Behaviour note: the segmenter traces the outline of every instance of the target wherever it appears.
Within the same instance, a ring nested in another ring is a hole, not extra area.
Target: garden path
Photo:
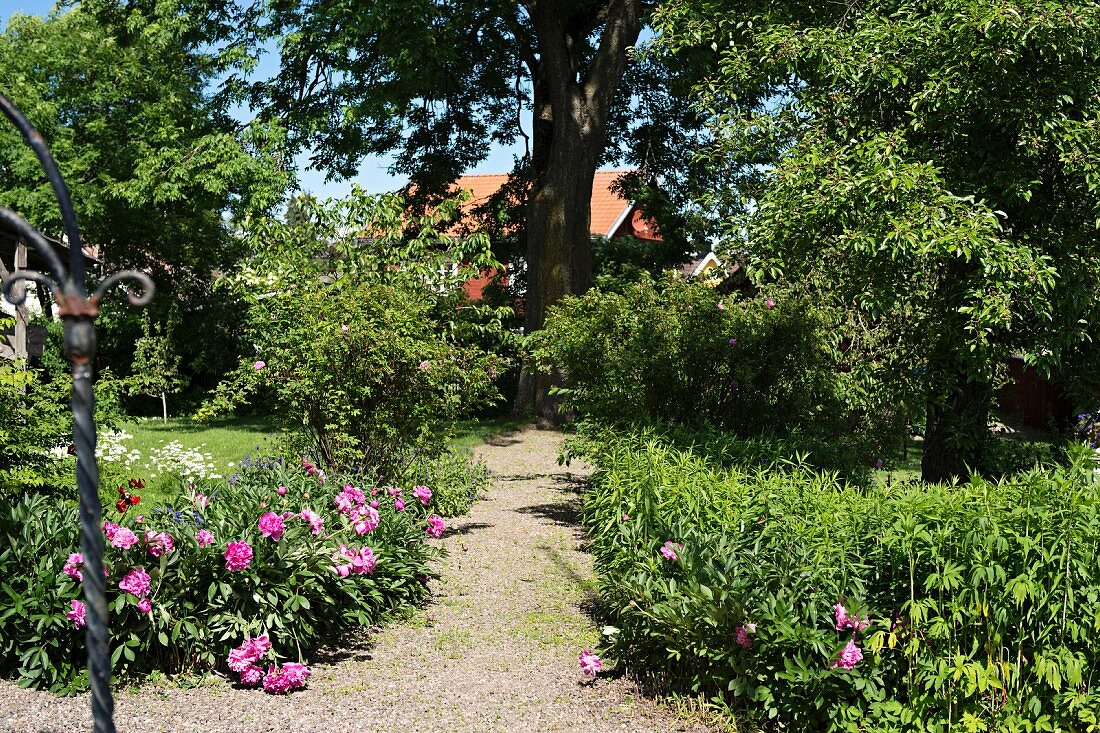
[[[590,596],[593,575],[590,556],[581,550],[583,538],[577,523],[578,496],[587,472],[582,466],[561,467],[557,463],[560,435],[547,431],[529,430],[495,438],[477,451],[496,475],[493,486],[468,516],[454,521],[442,540],[450,554],[442,563],[442,580],[434,585],[434,602],[406,622],[395,624],[375,635],[361,648],[344,651],[325,663],[317,663],[306,690],[275,698],[254,690],[235,689],[222,681],[196,689],[149,685],[117,694],[117,720],[120,733],[256,733],[269,731],[310,733],[446,731],[450,732],[529,731],[533,732],[690,731],[697,727],[641,696],[628,679],[603,677],[592,683],[582,680],[576,657],[581,649],[595,646],[598,627],[582,610]],[[41,692],[22,690],[7,681],[0,682],[0,730],[65,733],[89,730],[87,697],[63,699]]]

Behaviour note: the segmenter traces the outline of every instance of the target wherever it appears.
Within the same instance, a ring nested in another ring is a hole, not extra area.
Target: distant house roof
[[[634,205],[612,189],[613,183],[627,171],[623,170],[603,170],[595,172],[591,202],[590,235],[612,237],[629,218]],[[471,211],[487,202],[490,197],[497,193],[508,180],[508,174],[473,174],[460,177],[454,184],[454,190],[466,190],[471,192],[472,198],[463,207],[464,211]]]
[[[15,249],[20,237],[17,232],[7,227],[4,223],[0,223],[0,257],[6,263],[14,262]],[[28,245],[27,250],[27,268],[42,271],[52,275],[49,271],[49,265],[40,255],[35,247]],[[46,238],[67,268],[69,264],[69,247],[65,244],[56,240]],[[85,265],[88,266],[97,261],[97,248],[91,247],[84,247]]]

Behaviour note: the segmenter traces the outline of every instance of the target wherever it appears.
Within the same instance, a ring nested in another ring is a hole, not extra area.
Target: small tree
[[[130,393],[160,398],[162,407],[162,419],[167,422],[167,395],[177,393],[185,383],[178,371],[180,357],[173,351],[171,343],[171,327],[164,329],[160,323],[152,324],[146,315],[142,322],[143,336],[137,340],[129,385]]]

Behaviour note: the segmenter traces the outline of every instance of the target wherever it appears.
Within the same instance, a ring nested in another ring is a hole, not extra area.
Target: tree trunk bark
[[[943,482],[958,478],[965,479],[970,469],[976,469],[982,454],[983,444],[988,432],[988,420],[992,403],[993,388],[989,383],[969,381],[961,384],[953,397],[944,402],[930,402],[927,408],[927,418],[921,466],[922,480],[929,482]]]
[[[606,126],[612,98],[626,68],[628,48],[636,42],[640,29],[640,2],[636,0],[609,0],[599,49],[587,68],[582,68],[577,51],[593,28],[587,20],[567,10],[571,4],[542,0],[528,7],[537,34],[539,57],[537,68],[532,70],[534,113],[531,189],[527,201],[527,289],[524,306],[525,334],[543,328],[547,309],[569,294],[582,294],[591,286],[592,266],[590,227],[593,178],[605,144]],[[556,424],[562,418],[556,401],[550,393],[553,386],[561,383],[561,375],[540,373],[528,362],[521,370],[515,414],[531,414]]]
[[[160,398],[162,403],[162,421],[166,424],[167,420],[166,393],[161,392]]]

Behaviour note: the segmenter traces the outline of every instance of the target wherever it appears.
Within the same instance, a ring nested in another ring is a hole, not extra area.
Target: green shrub
[[[415,461],[437,457],[446,449],[449,429],[456,419],[497,400],[495,380],[507,363],[484,346],[502,333],[502,310],[468,300],[461,285],[479,270],[501,266],[490,258],[487,237],[476,235],[460,240],[446,238],[438,231],[446,225],[447,205],[419,221],[408,221],[402,200],[391,196],[368,197],[357,191],[347,200],[328,203],[302,202],[293,221],[266,220],[255,223],[248,233],[256,253],[247,266],[225,281],[240,297],[253,350],[242,357],[239,368],[220,385],[212,402],[199,413],[203,416],[226,412],[245,400],[275,415],[292,436],[304,435],[303,449],[334,471],[364,471],[378,484],[401,480]]]
[[[469,452],[451,449],[430,458],[417,461],[409,473],[412,478],[429,486],[433,492],[432,501],[433,510],[444,517],[455,517],[467,514],[473,502],[483,493],[490,483],[490,475],[488,467],[473,458]]]
[[[1100,630],[1100,492],[1089,456],[1075,451],[1070,468],[1031,471],[993,483],[978,479],[952,486],[914,484],[861,488],[795,464],[763,467],[723,466],[705,456],[647,436],[588,444],[588,457],[597,467],[583,511],[600,577],[601,597],[611,617],[606,651],[639,669],[664,676],[671,684],[725,697],[760,723],[797,730],[861,731],[1032,730],[1095,730],[1100,716],[1100,690],[1094,674],[1100,667],[1100,649],[1092,641]],[[836,630],[835,604],[870,622],[868,628]],[[864,656],[850,671],[832,667],[850,640]],[[660,551],[667,541],[678,559],[667,560]]]
[[[593,290],[581,297],[567,298],[549,311],[545,329],[531,336],[532,353],[544,370],[559,369],[565,373],[564,403],[583,418],[610,425],[654,422],[719,427],[741,436],[784,434],[806,425],[841,437],[851,432],[841,398],[843,386],[828,343],[824,315],[806,302],[777,294],[770,298],[741,299],[738,295],[722,295],[706,285],[676,282],[658,286],[644,281],[615,294]]]
[[[376,490],[380,523],[366,534],[357,534],[350,519],[338,511],[333,498],[344,489],[344,481],[325,477],[315,469],[269,460],[246,463],[229,484],[196,483],[195,494],[182,494],[171,505],[149,511],[141,503],[121,514],[109,504],[104,515],[143,538],[147,532],[169,534],[175,550],[155,558],[145,538],[129,549],[106,548],[108,601],[111,609],[112,651],[116,674],[127,677],[152,670],[167,672],[223,667],[227,652],[250,636],[268,633],[280,658],[297,661],[322,645],[337,643],[346,631],[375,624],[383,614],[422,599],[438,550],[424,542],[427,516],[435,507],[421,505],[406,487],[401,512],[386,490]],[[76,511],[71,503],[29,494],[0,510],[0,673],[18,675],[20,684],[60,691],[80,689],[87,683],[82,671],[84,635],[66,617],[71,601],[81,597],[79,584],[62,571],[70,553],[78,552]],[[372,573],[338,575],[336,554],[342,546],[370,546],[378,563]],[[151,578],[151,613],[142,613],[134,595],[121,592],[118,584],[131,568],[144,568]],[[247,568],[230,572],[224,554],[230,541],[247,541],[255,554]],[[277,541],[263,536],[257,522],[268,511],[282,516],[286,533]],[[315,535],[300,512],[308,508],[324,519],[324,530]],[[202,529],[213,533],[213,543],[203,548],[197,538]],[[199,494],[212,500],[205,508]]]

